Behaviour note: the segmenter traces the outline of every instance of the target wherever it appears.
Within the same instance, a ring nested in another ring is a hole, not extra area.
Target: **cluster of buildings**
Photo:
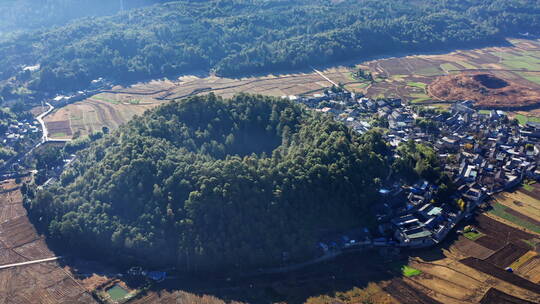
[[[9,126],[8,124],[4,133],[0,135],[0,140],[3,147],[9,147],[15,149],[18,145],[19,141],[22,141],[28,138],[33,138],[39,135],[40,131],[39,123],[35,120],[24,119],[19,121],[15,120],[10,121]]]
[[[307,97],[286,96],[291,100],[304,104],[316,111],[331,114],[337,120],[342,121],[358,132],[363,133],[374,127],[383,127],[387,129],[383,136],[392,147],[412,141],[431,147],[444,165],[442,169],[451,179],[452,183],[457,189],[453,195],[454,204],[441,204],[432,198],[439,187],[422,180],[413,185],[406,185],[395,182],[379,192],[382,202],[372,209],[379,223],[377,231],[369,232],[366,227],[320,239],[318,247],[324,252],[369,246],[426,247],[440,243],[462,219],[470,216],[475,208],[491,195],[517,186],[525,179],[540,179],[540,123],[519,124],[509,119],[503,111],[477,111],[472,107],[473,102],[465,101],[456,103],[447,111],[421,109],[404,104],[398,99],[373,100],[341,89]]]
[[[37,121],[28,119],[23,119],[18,121],[15,119],[9,119],[7,124],[2,127],[2,132],[0,132],[0,146],[4,151],[4,154],[0,158],[0,178],[9,178],[19,176],[16,172],[18,167],[18,161],[20,156],[28,152],[39,140],[41,136],[41,129]],[[10,153],[5,153],[7,150]]]
[[[428,114],[424,118],[437,122],[438,139],[431,141],[419,141],[432,147],[438,155],[446,173],[452,178],[452,184],[458,189],[454,195],[457,204],[436,206],[431,199],[430,187],[436,187],[436,185],[426,185],[427,189],[411,186],[407,199],[408,211],[391,220],[394,238],[401,246],[416,247],[425,247],[439,243],[464,217],[468,217],[474,209],[490,195],[516,187],[525,179],[540,179],[540,124],[532,123],[522,126],[509,120],[502,111],[488,111],[478,112],[472,108],[472,102],[465,101],[453,105],[450,112],[443,116],[437,112]],[[413,129],[413,137],[418,136]]]

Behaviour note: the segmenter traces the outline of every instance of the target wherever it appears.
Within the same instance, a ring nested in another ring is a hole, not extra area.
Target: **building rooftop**
[[[433,207],[429,212],[428,210],[427,215],[432,216],[439,216],[442,212],[443,209],[439,207]]]
[[[427,230],[421,229],[412,229],[414,230],[406,231],[405,233],[409,239],[413,239],[422,238],[428,237],[432,235],[432,232]]]

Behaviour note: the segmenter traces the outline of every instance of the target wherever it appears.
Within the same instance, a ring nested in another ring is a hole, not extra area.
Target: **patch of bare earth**
[[[515,109],[540,106],[540,92],[521,85],[509,80],[502,79],[492,74],[486,73],[461,73],[459,74],[441,76],[429,85],[429,94],[436,98],[449,101],[464,100],[471,100],[475,101],[475,106],[480,107]]]

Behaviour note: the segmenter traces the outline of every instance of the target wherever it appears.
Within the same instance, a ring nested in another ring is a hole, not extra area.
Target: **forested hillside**
[[[103,76],[118,81],[132,81],[198,71],[214,71],[219,75],[234,76],[263,72],[275,72],[337,62],[348,59],[408,51],[426,52],[448,48],[469,47],[503,42],[503,38],[523,32],[540,34],[540,2],[533,0],[354,0],[343,1],[315,0],[261,0],[257,1],[237,0],[220,0],[196,1],[184,0],[140,9],[109,17],[84,19],[61,28],[13,37],[0,43],[0,81],[15,76],[0,92],[5,95],[13,91],[11,87],[23,84],[34,90],[43,91],[72,90],[87,86],[90,80]],[[20,66],[41,63],[41,69],[33,73],[21,72]]]
[[[146,113],[80,152],[74,166],[63,173],[60,183],[44,190],[26,190],[26,205],[35,223],[50,234],[51,238],[71,249],[95,256],[102,256],[128,263],[135,262],[150,265],[174,265],[183,270],[243,269],[255,266],[274,265],[280,262],[285,251],[292,259],[312,256],[317,250],[317,238],[322,232],[371,224],[368,209],[375,201],[381,177],[388,175],[386,159],[387,147],[378,132],[370,132],[361,137],[345,126],[325,116],[304,110],[288,101],[261,96],[241,95],[227,101],[210,95],[168,103]]]
[[[63,25],[70,21],[78,18],[111,15],[118,13],[122,8],[129,9],[157,3],[165,1],[155,0],[4,0],[0,2],[0,37],[12,31],[18,31],[33,30],[53,26]]]

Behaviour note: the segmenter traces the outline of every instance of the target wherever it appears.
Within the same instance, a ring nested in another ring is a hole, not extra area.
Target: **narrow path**
[[[313,67],[313,71],[318,74],[323,78],[329,82],[333,85],[337,87],[339,86],[339,85],[330,79],[326,76],[320,71],[314,68]]]
[[[61,256],[57,256],[55,257],[37,260],[30,261],[17,263],[12,264],[0,265],[0,270],[7,269],[15,267],[24,266],[29,265],[42,263],[47,262],[54,261],[58,260],[62,258]]]

